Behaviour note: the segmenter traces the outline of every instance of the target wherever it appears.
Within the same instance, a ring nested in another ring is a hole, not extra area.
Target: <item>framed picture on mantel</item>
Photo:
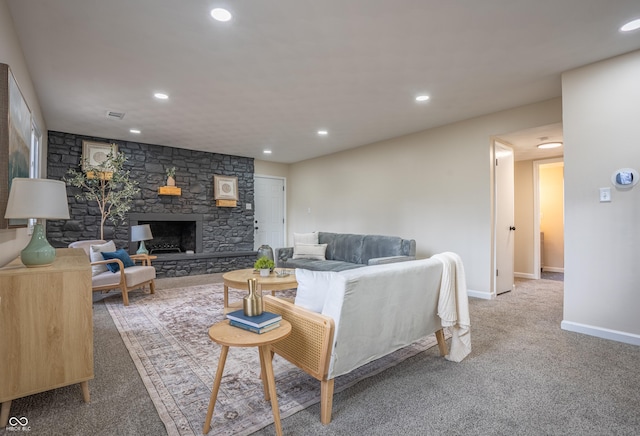
[[[237,177],[233,176],[228,176],[214,175],[214,200],[238,200],[238,190],[237,183],[238,185]]]

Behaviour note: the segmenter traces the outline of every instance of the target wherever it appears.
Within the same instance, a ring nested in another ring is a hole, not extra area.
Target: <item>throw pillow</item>
[[[294,246],[298,244],[318,244],[318,232],[314,232],[310,233],[294,233]]]
[[[325,302],[326,296],[332,280],[337,276],[337,272],[325,271],[315,271],[303,269],[296,269],[295,273],[298,284],[294,304],[300,306],[317,313],[321,313]]]
[[[108,252],[112,252],[116,251],[116,247],[113,241],[109,241],[103,244],[90,245],[90,258],[91,262],[101,261],[104,260],[101,253],[104,251]],[[92,275],[95,276],[107,271],[108,271],[106,265],[103,264],[99,265],[92,265]]]
[[[134,262],[129,256],[127,252],[123,249],[119,249],[114,252],[103,252],[101,253],[104,259],[104,260],[117,259],[122,260],[124,268],[134,266]],[[108,263],[106,265],[107,269],[113,273],[119,272],[120,268],[119,263]]]
[[[325,254],[326,252],[327,244],[296,244],[294,247],[293,259],[303,259],[322,260],[326,260]]]

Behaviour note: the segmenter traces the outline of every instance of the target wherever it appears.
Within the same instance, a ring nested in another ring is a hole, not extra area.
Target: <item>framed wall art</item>
[[[102,143],[83,140],[82,157],[82,170],[85,171],[100,165],[106,160],[109,153],[116,154],[118,151],[117,144]]]
[[[4,216],[12,181],[15,177],[26,178],[30,176],[31,116],[31,112],[8,65],[0,63],[0,228],[27,227],[28,220],[5,220]]]
[[[238,180],[236,176],[228,176],[214,175],[214,200],[238,200]]]

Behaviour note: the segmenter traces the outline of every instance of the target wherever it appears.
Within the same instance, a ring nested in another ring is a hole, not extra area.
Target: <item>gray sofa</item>
[[[276,248],[276,268],[300,268],[319,271],[342,271],[362,267],[368,265],[375,265],[405,261],[414,260],[416,252],[416,241],[390,236],[331,233],[327,232],[318,232],[318,244],[327,244],[324,260],[303,258],[293,259],[294,247]]]

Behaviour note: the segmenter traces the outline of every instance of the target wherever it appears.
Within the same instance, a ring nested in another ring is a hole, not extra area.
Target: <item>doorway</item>
[[[564,163],[563,158],[554,158],[534,161],[534,235],[539,236],[534,238],[534,274],[536,279],[542,278],[543,273],[553,277],[562,277],[564,270]]]
[[[255,201],[254,224],[254,250],[265,244],[270,246],[274,249],[284,247],[285,224],[285,179],[278,177],[254,175]]]

